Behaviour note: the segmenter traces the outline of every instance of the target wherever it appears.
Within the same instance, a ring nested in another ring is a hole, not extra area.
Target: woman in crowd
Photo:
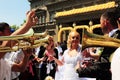
[[[52,59],[48,56],[51,55],[57,58],[58,58],[58,52],[56,48],[54,46],[54,41],[52,36],[50,36],[48,40],[48,42],[45,48],[41,49],[39,53],[38,57],[43,59],[41,63],[40,74],[40,76],[41,80],[43,80],[48,76],[50,76],[54,78],[55,77],[56,67],[57,66],[55,62],[54,63],[53,59]]]

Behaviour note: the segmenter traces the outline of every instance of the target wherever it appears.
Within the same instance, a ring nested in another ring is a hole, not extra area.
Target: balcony
[[[41,27],[42,28],[43,27],[47,27],[47,29],[51,29],[55,28],[56,23],[54,22],[48,22],[44,23],[40,23],[35,26],[34,27],[34,28]],[[54,26],[54,27],[53,28],[53,26]]]
[[[49,6],[47,5],[52,5],[57,3],[66,1],[68,0],[53,0],[49,1],[50,2],[46,5]]]

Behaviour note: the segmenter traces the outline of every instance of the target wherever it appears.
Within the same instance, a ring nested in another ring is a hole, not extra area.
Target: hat
[[[11,30],[9,30],[13,33],[15,30],[16,29],[11,28]]]

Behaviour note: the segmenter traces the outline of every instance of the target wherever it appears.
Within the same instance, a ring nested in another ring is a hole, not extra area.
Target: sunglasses
[[[79,39],[79,37],[75,36],[73,36],[72,39]]]

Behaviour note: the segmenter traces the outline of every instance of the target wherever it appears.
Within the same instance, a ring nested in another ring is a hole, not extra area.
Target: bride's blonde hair
[[[80,34],[75,30],[73,30],[69,33],[67,41],[67,47],[70,48],[71,48],[71,38],[73,33],[77,34],[80,38]]]

